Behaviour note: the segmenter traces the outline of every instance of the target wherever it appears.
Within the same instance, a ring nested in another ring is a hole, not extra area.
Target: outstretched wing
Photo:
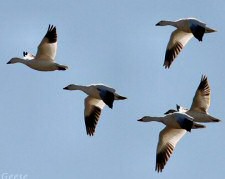
[[[170,39],[168,43],[165,55],[164,65],[162,65],[166,68],[170,68],[170,67],[172,63],[175,59],[177,56],[185,46],[188,42],[193,36],[192,33],[187,33],[182,31],[178,29],[174,30],[176,31],[173,31],[170,37]]]
[[[206,76],[204,75],[202,75],[201,81],[196,91],[195,95],[193,99],[192,105],[190,109],[190,110],[195,111],[206,113],[207,113],[208,109],[210,105],[210,94],[211,92],[208,80]]]
[[[36,59],[39,60],[47,60],[54,61],[56,55],[57,47],[57,36],[56,27],[52,25],[49,25],[48,30],[46,34],[42,40],[38,47],[38,50],[36,55]]]
[[[176,145],[186,132],[186,130],[184,129],[177,129],[166,127],[160,132],[159,137],[159,139],[157,148],[156,159],[156,165],[155,170],[159,172],[162,172],[163,169],[173,152],[176,146]]]
[[[104,108],[105,104],[103,101],[89,96],[86,98],[85,99],[85,108],[84,113],[86,129],[87,135],[93,136],[94,135],[96,126],[100,118],[101,110]]]

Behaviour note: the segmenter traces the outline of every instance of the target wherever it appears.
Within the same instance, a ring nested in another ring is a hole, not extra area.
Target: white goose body
[[[110,87],[106,86],[102,84],[96,84],[87,86],[71,84],[64,88],[66,90],[78,90],[82,91],[88,95],[85,99],[85,107],[84,114],[86,129],[87,135],[93,136],[95,132],[95,129],[100,118],[101,110],[103,109],[105,105],[107,105],[111,108],[113,108],[113,104],[114,100],[123,100],[127,98],[119,95],[115,92],[116,90]]]
[[[187,33],[192,33],[191,26],[201,26],[201,27],[205,28],[205,33],[208,33],[208,29],[207,31],[208,28],[206,28],[206,24],[200,21],[195,18],[186,18],[184,19],[180,19],[176,21],[164,21],[164,24],[170,25],[176,27],[178,29]]]
[[[29,60],[28,60],[17,58],[13,58],[11,59],[15,62],[13,63],[21,63],[35,70],[40,71],[50,71],[61,70],[59,69],[63,70],[68,68],[67,67],[63,65],[59,65],[59,64],[47,61]]]
[[[139,121],[144,122],[148,122],[155,121],[160,122],[166,125],[166,127],[161,131],[159,135],[159,139],[157,147],[156,158],[156,165],[155,170],[161,173],[163,169],[173,152],[176,146],[176,145],[186,132],[187,131],[191,132],[191,129],[204,128],[205,126],[194,122],[192,117],[184,113],[176,112],[167,115],[163,117],[154,117],[146,116],[138,120]]]
[[[99,92],[96,87],[92,86],[94,85],[86,86],[80,85],[76,85],[72,84],[74,85],[69,85],[68,88],[68,90],[78,90],[82,91],[88,95],[93,97],[97,99],[101,99],[99,93]]]
[[[182,129],[181,125],[178,123],[179,119],[179,117],[182,117],[182,115],[185,116],[187,115],[183,114],[185,115],[181,114],[181,116],[178,115],[181,113],[177,112],[174,112],[176,113],[165,115],[167,116],[159,117],[154,117],[146,116],[140,120],[138,121],[145,122],[150,122],[154,121],[163,123],[164,124],[169,127],[177,129]],[[190,121],[192,121],[192,119],[190,116]]]
[[[55,58],[57,49],[57,36],[56,27],[52,26],[49,25],[48,30],[46,34],[41,42],[38,47],[38,50],[36,56],[32,55],[32,54],[27,52],[23,52],[24,58],[20,58],[16,57],[11,59],[7,64],[21,63],[26,65],[31,68],[35,70],[42,71],[47,71],[64,70],[68,69],[68,67],[64,65],[61,65],[55,62]]]
[[[167,45],[165,56],[164,65],[162,65],[166,68],[170,68],[171,65],[177,56],[193,36],[200,41],[202,41],[202,39],[205,33],[217,32],[213,29],[206,26],[206,24],[194,18],[187,18],[185,19],[180,19],[176,21],[169,21],[163,20],[157,23],[156,26],[163,26],[170,25],[176,27],[177,29],[173,31],[170,37],[170,39]]]

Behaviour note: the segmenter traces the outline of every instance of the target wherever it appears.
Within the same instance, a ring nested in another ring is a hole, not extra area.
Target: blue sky
[[[215,1],[187,1],[173,0],[169,1],[129,0],[82,0],[54,1],[46,0],[42,1],[26,0],[15,1],[9,0],[1,4],[0,9],[1,28],[0,39],[1,59],[0,63],[1,71],[0,79],[1,83],[0,122],[0,174],[26,174],[28,179],[60,179],[89,178],[96,179],[105,178],[109,179],[122,178],[136,179],[159,178],[179,178],[186,179],[203,178],[208,179],[213,178],[222,179],[225,175],[225,157],[224,153],[225,145],[225,129],[224,122],[213,124],[207,124],[207,129],[194,130],[183,137],[162,173],[155,172],[155,155],[159,132],[165,126],[157,123],[140,123],[136,120],[145,115],[160,116],[166,111],[178,104],[189,108],[202,74],[207,74],[212,92],[209,113],[223,120],[224,116],[224,103],[225,99],[223,82],[225,76],[224,65],[225,67],[224,52],[225,33],[224,16],[225,2],[221,0]],[[105,107],[93,138],[86,135],[83,115],[85,94],[76,91],[72,92],[62,90],[70,83],[85,85],[95,83],[103,83],[116,88],[119,94],[129,97],[124,101],[116,101],[113,110]],[[174,27],[155,27],[156,22],[164,19],[175,20],[184,17],[195,17],[207,23],[208,26],[217,29],[218,33],[206,34],[201,43],[193,38],[187,45],[172,65],[171,69],[165,70],[163,64],[165,49],[171,33]],[[47,30],[48,24],[57,25],[58,41],[57,62],[70,66],[69,70],[64,72],[41,72],[35,71],[21,64],[5,65],[12,57],[21,56],[23,51],[28,51],[35,54],[37,47]]]

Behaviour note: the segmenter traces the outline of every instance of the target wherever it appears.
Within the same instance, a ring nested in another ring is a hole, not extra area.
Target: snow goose
[[[174,110],[172,109],[166,112],[165,114],[167,114],[175,111],[184,112],[189,115],[193,117],[195,122],[219,122],[220,120],[210,115],[209,116],[208,110],[210,106],[210,94],[211,92],[209,83],[207,77],[204,75],[202,75],[200,83],[195,93],[192,104],[190,109],[186,109],[178,105],[177,106],[177,110]]]
[[[52,25],[49,25],[48,29],[46,34],[39,45],[38,48],[36,56],[33,55],[27,52],[23,52],[24,58],[18,58],[16,57],[11,59],[7,64],[21,63],[26,65],[31,68],[40,71],[46,71],[65,70],[69,68],[66,66],[55,63],[55,59],[57,48],[57,36],[56,27]]]
[[[185,18],[187,19],[182,19],[175,21],[167,21],[163,20],[157,23],[156,26],[164,26],[169,25],[173,26],[177,28],[176,30],[171,33],[170,39],[167,45],[165,56],[164,64],[165,68],[170,68],[170,67],[172,63],[180,52],[185,46],[188,42],[193,36],[201,42],[204,34],[205,33],[217,32],[215,31],[217,30],[207,27],[206,24],[194,18]]]
[[[192,130],[190,129],[204,128],[205,126],[194,122],[192,117],[184,113],[176,112],[169,114],[162,117],[154,117],[146,116],[138,120],[139,121],[144,122],[148,122],[155,121],[160,122],[166,125],[166,127],[160,132],[159,137],[156,155],[156,163],[155,170],[158,172],[162,172],[163,169],[173,152],[176,146],[176,145],[186,132],[186,131],[190,132]]]
[[[121,96],[116,93],[116,90],[110,87],[106,86],[102,84],[95,84],[88,86],[86,86],[71,84],[66,87],[62,89],[67,90],[80,90],[87,94],[88,95],[85,99],[85,103],[84,116],[86,128],[87,135],[92,136],[94,135],[96,126],[100,117],[101,111],[104,107],[106,105],[111,108],[113,108],[113,104],[114,100],[123,100],[128,98]]]

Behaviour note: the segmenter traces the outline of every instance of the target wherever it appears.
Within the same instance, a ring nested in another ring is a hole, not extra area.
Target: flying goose
[[[24,58],[18,58],[16,57],[11,59],[7,64],[21,63],[26,65],[31,68],[40,71],[46,71],[65,70],[69,68],[66,66],[55,63],[55,59],[57,48],[57,36],[56,27],[52,25],[49,25],[48,30],[46,34],[39,45],[38,48],[36,56],[32,55],[32,54],[27,52],[23,52],[23,54]]]
[[[170,68],[170,67],[172,63],[180,52],[185,46],[188,42],[193,36],[201,42],[204,34],[205,33],[217,32],[215,31],[217,30],[207,27],[206,24],[194,18],[186,18],[184,19],[180,19],[176,21],[169,21],[163,20],[157,23],[156,26],[163,26],[170,25],[176,27],[177,29],[173,31],[170,37],[170,39],[167,45],[165,56],[164,64],[165,68]]]
[[[191,129],[204,128],[205,126],[194,122],[192,117],[184,113],[179,112],[175,112],[169,114],[162,117],[154,117],[146,116],[138,120],[138,121],[143,122],[149,122],[154,121],[163,123],[163,124],[167,126],[160,132],[156,154],[156,163],[155,170],[158,172],[162,172],[163,169],[173,152],[176,146],[176,145],[186,132],[186,131],[191,132]]]
[[[192,104],[190,109],[186,109],[178,105],[177,106],[177,110],[172,109],[166,112],[165,114],[178,111],[183,112],[193,117],[195,122],[219,122],[220,120],[208,114],[208,110],[210,106],[210,94],[211,92],[208,80],[206,76],[204,75],[202,75],[200,83],[195,93]]]
[[[106,86],[102,84],[95,84],[87,86],[78,85],[72,84],[71,84],[62,89],[67,90],[80,90],[82,91],[88,95],[85,99],[85,103],[84,116],[86,128],[87,135],[92,136],[94,135],[96,126],[99,120],[101,112],[105,105],[112,109],[114,100],[123,100],[128,98],[121,96],[116,93],[116,90],[110,87]]]

